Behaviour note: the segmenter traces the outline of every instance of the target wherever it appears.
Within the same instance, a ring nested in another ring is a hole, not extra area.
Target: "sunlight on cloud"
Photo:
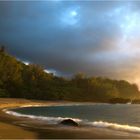
[[[51,74],[57,75],[57,72],[55,70],[51,70],[45,69],[44,72],[49,73],[53,73]]]
[[[27,61],[22,61],[25,65],[29,65],[30,63]]]
[[[63,25],[64,26],[70,25],[71,26],[77,25],[79,21],[79,16],[78,9],[80,8],[71,8],[67,9],[65,12],[64,10],[60,18]]]

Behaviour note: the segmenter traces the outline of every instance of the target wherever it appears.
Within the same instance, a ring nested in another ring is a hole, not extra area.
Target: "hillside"
[[[77,74],[70,79],[68,79],[61,77],[55,76],[52,74],[46,73],[43,68],[35,64],[29,64],[28,66],[19,61],[15,58],[7,53],[4,49],[5,48],[1,48],[0,51],[0,97],[21,98],[33,99],[50,100],[61,100],[82,101],[105,102],[112,102],[116,101],[119,102],[120,100],[125,101],[127,101],[140,98],[140,93],[138,90],[137,85],[133,84],[131,84],[128,82],[124,80],[112,80],[107,78],[97,77],[87,77],[82,74]]]

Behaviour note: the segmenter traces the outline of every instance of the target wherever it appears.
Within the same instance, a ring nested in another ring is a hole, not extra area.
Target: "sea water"
[[[54,124],[58,124],[63,120],[69,118],[70,118],[77,122],[82,126],[97,127],[107,128],[117,130],[130,132],[135,133],[140,133],[140,105],[124,104],[80,104],[78,105],[70,105],[52,106],[48,106],[30,107],[26,107],[9,110],[7,110],[7,113],[19,116],[27,117],[40,120],[47,121],[47,123]]]

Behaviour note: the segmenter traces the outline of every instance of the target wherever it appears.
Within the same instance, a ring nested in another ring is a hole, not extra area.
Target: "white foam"
[[[112,123],[101,121],[97,121],[91,122],[79,119],[80,118],[75,118],[59,117],[46,117],[42,116],[28,115],[18,113],[10,110],[4,109],[2,110],[8,114],[20,117],[25,117],[29,118],[34,119],[45,121],[47,121],[48,124],[57,124],[61,122],[62,120],[67,119],[71,119],[78,123],[82,125],[97,127],[102,128],[107,128],[115,130],[129,132],[136,133],[140,133],[140,127],[132,126],[128,125],[124,125],[116,123]]]
[[[96,122],[92,122],[89,124],[96,127],[107,128],[113,129],[117,130],[131,132],[140,133],[140,127],[133,126],[127,125],[123,125],[115,123],[111,123],[102,121],[94,121]]]
[[[29,118],[34,119],[45,121],[47,121],[48,124],[58,124],[60,122],[65,119],[71,119],[79,123],[80,122],[83,120],[76,118],[61,117],[46,117],[42,116],[28,115],[23,114],[19,113],[9,110],[4,109],[3,111],[4,111],[8,114],[20,117],[25,117]]]

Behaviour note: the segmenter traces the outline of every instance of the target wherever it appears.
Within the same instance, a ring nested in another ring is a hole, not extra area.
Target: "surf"
[[[53,124],[57,125],[58,124],[63,120],[67,119],[71,119],[78,123],[81,126],[88,127],[86,128],[95,127],[102,128],[106,128],[119,131],[122,131],[134,133],[140,133],[140,127],[128,125],[121,124],[115,123],[107,122],[100,120],[102,121],[95,121],[91,122],[87,120],[83,120],[78,118],[60,117],[47,117],[41,116],[29,115],[18,113],[17,112],[6,109],[2,110],[7,114],[12,115],[19,117],[24,117],[32,119],[34,119],[42,121],[47,121],[47,124],[52,124],[53,126]]]

